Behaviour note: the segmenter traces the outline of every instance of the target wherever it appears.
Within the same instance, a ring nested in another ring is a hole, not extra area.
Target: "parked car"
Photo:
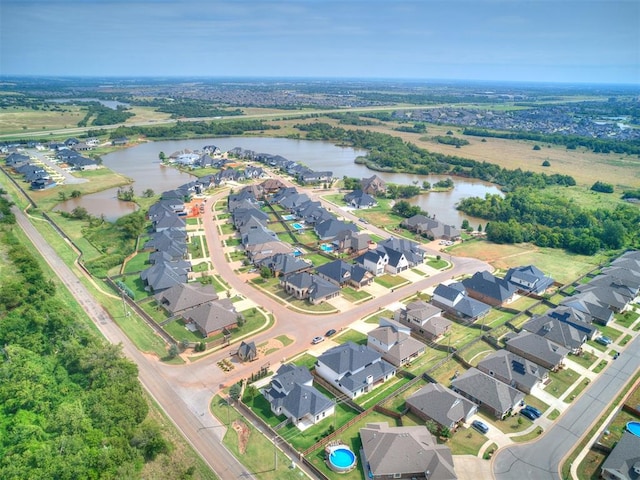
[[[538,418],[542,416],[542,412],[538,409],[537,408],[530,405],[527,405],[523,408],[531,412]]]
[[[485,423],[479,420],[474,420],[471,425],[471,426],[477,430],[481,433],[485,434],[488,432],[489,428]]]
[[[312,344],[318,344],[325,340],[323,336],[317,336],[312,339]]]
[[[601,336],[595,339],[596,342],[601,344],[602,345],[607,346],[614,342],[613,341],[613,340],[608,337],[604,336]]]
[[[520,409],[520,414],[533,421],[537,418],[535,414],[532,411],[525,408],[524,407],[521,411]]]
[[[336,332],[336,330],[334,329],[330,329],[325,333],[325,337],[329,337],[333,336]]]

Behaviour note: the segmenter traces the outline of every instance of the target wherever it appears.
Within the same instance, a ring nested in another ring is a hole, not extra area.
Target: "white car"
[[[325,340],[323,336],[317,336],[312,339],[312,344],[318,344]]]

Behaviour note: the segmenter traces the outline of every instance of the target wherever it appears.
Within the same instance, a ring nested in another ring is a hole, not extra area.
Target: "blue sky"
[[[221,0],[0,0],[0,71],[1,75],[120,76],[322,77],[489,80],[584,83],[640,83],[640,0],[338,0]]]

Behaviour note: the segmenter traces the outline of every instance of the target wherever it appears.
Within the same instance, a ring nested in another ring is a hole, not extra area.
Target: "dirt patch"
[[[257,350],[258,356],[262,357],[269,354],[281,349],[285,347],[280,340],[274,339],[269,339],[268,341],[258,345]]]
[[[250,434],[250,430],[248,426],[243,422],[239,420],[234,420],[232,424],[232,428],[236,433],[238,437],[238,449],[240,454],[245,454]]]

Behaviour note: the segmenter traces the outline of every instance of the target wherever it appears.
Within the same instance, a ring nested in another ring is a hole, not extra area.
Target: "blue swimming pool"
[[[638,437],[640,437],[640,422],[631,421],[633,422],[627,422],[626,428],[629,432]]]
[[[291,215],[290,214],[286,215],[283,215],[282,218],[283,220],[288,221],[295,220],[295,215]]]
[[[331,245],[327,244],[321,244],[320,247],[320,249],[326,252],[332,252],[334,249],[335,248]]]
[[[299,223],[294,223],[291,225],[294,229],[299,230],[305,228]]]
[[[328,457],[329,466],[335,471],[341,473],[347,472],[354,468],[356,461],[355,453],[345,446],[338,446],[330,449]]]

